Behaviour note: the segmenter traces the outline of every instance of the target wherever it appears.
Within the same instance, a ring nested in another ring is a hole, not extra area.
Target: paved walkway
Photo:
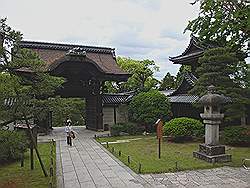
[[[217,187],[235,187],[239,188],[250,187],[250,172],[242,168],[232,168],[226,167],[214,169],[206,170],[187,171],[183,172],[173,173],[153,174],[139,175],[135,173],[108,152],[98,143],[93,138],[93,134],[104,134],[87,130],[82,127],[73,128],[78,132],[77,139],[74,140],[72,147],[66,145],[66,139],[62,128],[55,128],[53,132],[50,136],[45,136],[39,137],[39,141],[46,141],[50,138],[56,139],[57,143],[57,170],[58,188],[83,188],[94,187],[92,188],[101,187],[115,187],[120,188],[127,187],[131,188],[144,187]]]

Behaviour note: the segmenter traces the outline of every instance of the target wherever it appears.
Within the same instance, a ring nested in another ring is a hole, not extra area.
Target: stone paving
[[[240,168],[222,167],[224,168],[219,168],[203,170],[187,171],[174,173],[152,174],[141,175],[146,181],[154,187],[171,187],[169,188],[176,187],[185,187],[190,188],[188,187],[221,188],[235,188],[233,187],[241,188],[245,188],[250,187],[250,171]]]
[[[71,147],[66,145],[66,139],[62,128],[55,128],[50,136],[43,136],[39,137],[38,141],[46,141],[52,138],[56,139],[57,151],[57,184],[59,188],[86,188],[91,187],[95,188],[102,187],[112,187],[123,188],[127,187],[131,188],[144,187],[202,187],[210,188],[215,187],[222,188],[226,187],[231,188],[231,187],[244,188],[250,187],[250,170],[246,170],[242,168],[233,168],[227,167],[205,170],[188,171],[173,173],[151,174],[139,175],[135,173],[113,156],[92,138],[94,134],[104,134],[87,130],[82,127],[75,127],[74,130],[78,132],[77,138],[73,140],[73,146]]]

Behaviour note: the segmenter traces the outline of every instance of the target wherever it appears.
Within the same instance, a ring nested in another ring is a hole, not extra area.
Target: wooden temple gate
[[[85,98],[86,100],[86,128],[89,129],[98,131],[103,129],[103,114],[102,91],[105,81],[109,80],[118,81],[127,81],[129,74],[119,68],[116,62],[115,52],[113,48],[109,48],[88,46],[76,45],[63,44],[23,41],[21,43],[21,47],[31,49],[37,52],[41,58],[43,60],[47,63],[46,70],[51,75],[65,78],[67,80],[59,90],[55,94],[68,98],[72,97]]]

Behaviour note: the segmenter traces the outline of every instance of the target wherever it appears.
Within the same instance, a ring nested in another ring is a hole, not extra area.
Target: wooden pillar
[[[114,106],[114,114],[113,112],[114,118],[114,123],[116,124],[117,123],[116,110],[116,106]]]
[[[96,89],[94,90],[96,91],[91,92],[87,98],[86,96],[86,128],[91,130],[102,131],[104,130],[103,125],[103,111],[102,100],[102,96],[100,93],[100,85],[98,84]]]
[[[34,168],[34,158],[33,149],[33,145],[31,141],[30,144],[30,167],[32,171]]]

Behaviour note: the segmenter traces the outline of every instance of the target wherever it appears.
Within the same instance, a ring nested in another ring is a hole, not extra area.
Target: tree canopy
[[[37,117],[43,118],[48,109],[47,102],[46,97],[54,93],[55,89],[59,87],[63,83],[64,79],[51,76],[45,73],[45,64],[36,53],[30,50],[20,48],[19,44],[22,38],[22,34],[10,28],[7,24],[5,19],[0,19],[0,34],[1,38],[0,53],[0,61],[1,59],[0,68],[0,110],[2,125],[5,125],[13,121],[22,119],[26,117]],[[5,103],[8,99],[13,99],[11,103]]]
[[[219,91],[221,93],[231,97],[234,101],[228,107],[226,111],[227,119],[234,119],[237,117],[244,116],[246,109],[246,105],[249,104],[249,81],[245,59],[249,53],[249,37],[250,31],[248,15],[249,13],[249,2],[245,0],[209,0],[203,1],[199,0],[195,0],[194,4],[200,2],[200,11],[197,18],[189,22],[189,23],[185,30],[191,31],[191,33],[199,38],[201,42],[210,48],[204,53],[204,57],[199,59],[199,66],[197,70],[198,80],[192,92],[200,95],[205,92],[205,87],[211,84],[215,85]]]
[[[155,72],[159,70],[159,67],[155,65],[155,62],[151,60],[146,59],[141,61],[132,59],[130,58],[122,57],[118,57],[117,60],[118,65],[125,71],[132,75],[131,76],[128,80],[127,82],[119,83],[110,82],[106,82],[106,92],[115,92],[136,91],[147,91],[152,88],[156,87],[159,81],[154,78],[153,75]]]
[[[129,105],[129,112],[131,120],[135,122],[140,123],[147,126],[147,127],[151,127],[154,122],[159,118],[162,118],[164,121],[170,118],[170,104],[167,97],[163,94],[162,94],[158,91],[154,90],[151,90],[147,92],[142,92],[137,95],[134,97]]]
[[[174,89],[176,88],[175,76],[172,76],[168,71],[167,73],[161,82],[159,89],[159,90]]]
[[[194,94],[202,96],[207,93],[207,86],[214,85],[219,93],[231,98],[232,102],[226,106],[226,120],[232,120],[238,118],[244,115],[245,109],[245,105],[249,103],[249,89],[242,88],[239,82],[235,76],[235,67],[238,62],[237,55],[224,48],[215,48],[206,51],[203,57],[199,58],[200,67],[197,68],[197,72],[199,77],[194,87],[190,92]]]
[[[233,51],[237,51],[238,54],[240,51],[244,51],[246,55],[249,50],[247,47],[247,42],[249,41],[250,29],[248,15],[250,11],[249,8],[249,2],[246,0],[206,0],[204,1],[196,0],[195,3],[200,2],[200,10],[199,14],[197,18],[189,22],[189,23],[185,30],[190,30],[193,34],[198,35],[201,41],[207,44],[211,43],[221,47],[226,47]]]

